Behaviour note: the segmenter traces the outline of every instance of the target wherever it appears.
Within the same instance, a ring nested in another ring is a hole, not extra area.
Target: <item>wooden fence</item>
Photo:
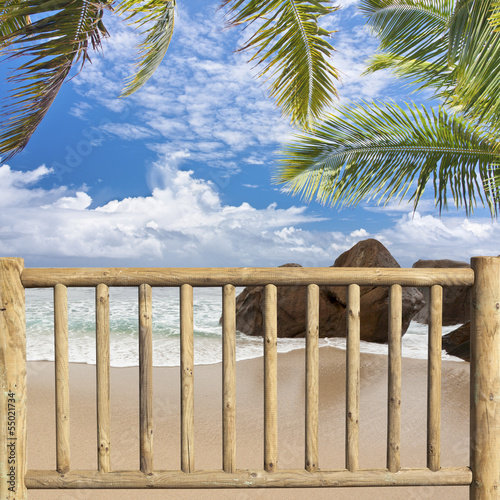
[[[23,259],[0,258],[0,377],[2,392],[0,398],[0,499],[27,499],[27,489],[80,488],[209,488],[470,485],[470,498],[474,500],[500,500],[500,265],[500,258],[478,257],[471,260],[471,269],[289,268],[87,269],[24,269]],[[109,286],[139,287],[140,418],[140,470],[116,471],[111,469],[109,386]],[[441,343],[442,286],[472,286],[471,323],[470,467],[440,468]],[[193,448],[194,425],[193,354],[193,287],[222,287],[223,305],[223,466],[221,470],[195,470]],[[26,338],[24,289],[52,287],[54,291],[56,398],[56,470],[27,470],[26,443]],[[277,467],[277,286],[300,285],[307,287],[306,352],[306,441],[304,467],[298,470],[282,470]],[[264,414],[264,459],[262,469],[251,470],[235,468],[235,391],[235,286],[264,285]],[[387,458],[386,469],[359,469],[360,317],[360,286],[377,285],[389,287],[389,366]],[[152,419],[152,290],[155,286],[180,287],[181,377],[181,470],[155,470],[153,464]],[[70,466],[69,430],[67,287],[96,287],[97,401],[98,451],[96,470],[72,470]],[[346,452],[344,470],[324,470],[318,462],[318,374],[319,286],[345,285],[348,289],[347,329]],[[403,286],[427,286],[431,288],[431,323],[429,327],[427,468],[411,469],[400,468],[401,392],[401,327]]]

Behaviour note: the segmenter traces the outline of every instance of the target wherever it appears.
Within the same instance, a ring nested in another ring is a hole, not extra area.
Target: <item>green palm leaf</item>
[[[449,22],[453,13],[454,0],[423,1],[419,0],[361,0],[360,9],[368,18],[368,25],[372,31],[380,40],[380,48],[383,52],[371,60],[367,72],[372,72],[381,68],[381,56],[383,59],[385,68],[394,69],[401,76],[407,77],[423,86],[443,87],[447,82],[438,76],[447,71],[448,43],[447,35]],[[425,63],[425,75],[419,73]]]
[[[10,58],[19,58],[21,63],[8,80],[17,87],[9,94],[9,102],[3,108],[0,136],[0,154],[10,158],[24,148],[38,125],[44,117],[73,65],[79,61],[83,64],[88,57],[89,46],[96,48],[100,45],[102,37],[108,35],[101,21],[106,2],[95,3],[84,0],[25,0],[21,2],[8,0],[0,0],[0,11],[2,15],[2,32],[0,38],[1,54]],[[28,19],[37,19],[30,23]]]
[[[492,15],[492,0],[470,0],[463,3],[463,9],[467,14],[466,19],[461,23],[466,26],[462,29],[460,49],[455,57],[456,63],[455,74],[456,84],[453,89],[453,94],[449,101],[451,105],[460,106],[463,111],[471,117],[484,121],[497,122],[500,115],[500,33],[494,30],[489,20]]]
[[[284,149],[276,180],[293,193],[300,193],[308,200],[315,197],[323,203],[353,205],[365,198],[385,203],[393,199],[402,200],[409,196],[416,208],[429,180],[433,183],[436,207],[446,208],[450,197],[457,207],[464,207],[467,214],[471,214],[478,201],[488,206],[492,214],[496,214],[500,201],[500,173],[496,166],[500,161],[498,142],[488,131],[460,116],[448,114],[443,107],[430,111],[412,104],[403,109],[395,104],[378,105],[372,103],[339,108],[337,115],[330,115],[311,134],[298,136],[297,140]]]
[[[229,12],[234,15],[229,20],[230,25],[250,24],[258,21],[262,23],[241,50],[255,50],[251,60],[264,67],[259,76],[267,76],[270,81],[270,94],[285,115],[290,116],[292,121],[306,127],[319,117],[323,109],[332,103],[337,94],[333,81],[339,78],[338,72],[329,61],[333,48],[327,40],[332,32],[319,27],[318,20],[323,16],[334,12],[337,8],[328,5],[331,1],[323,0],[223,0],[223,6],[229,6]]]
[[[498,30],[500,27],[500,0],[494,0],[493,2],[492,9],[492,13],[490,18],[490,22],[493,27]]]
[[[126,20],[133,20],[132,24],[140,29],[144,29],[143,33],[146,37],[139,47],[140,59],[137,72],[130,80],[123,92],[121,96],[128,96],[140,88],[151,76],[156,70],[166,54],[173,33],[174,25],[174,9],[176,5],[176,1],[156,0],[151,0],[141,3],[134,0],[124,0],[117,9],[118,13],[126,15]]]

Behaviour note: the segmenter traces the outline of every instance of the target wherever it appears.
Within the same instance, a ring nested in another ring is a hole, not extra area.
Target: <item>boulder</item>
[[[388,320],[388,287],[367,286],[361,288],[361,340],[376,342],[387,342]],[[304,337],[306,329],[306,287],[300,286],[278,287],[277,301],[278,317],[278,337]],[[320,287],[320,314],[319,323],[320,337],[346,337],[346,316],[347,288],[343,286],[335,287]],[[339,256],[332,267],[400,267],[398,263],[381,243],[372,238],[358,243],[351,249]],[[263,336],[263,287],[247,287],[238,296],[236,302],[236,328],[247,335]],[[412,318],[424,305],[423,296],[414,288],[404,287],[403,292],[403,324],[402,334],[405,333]],[[288,267],[302,267],[297,264],[284,264]]]
[[[443,336],[442,341],[442,348],[449,354],[458,357],[466,361],[470,361],[470,322],[467,322],[455,330]]]
[[[452,287],[443,287],[443,326],[463,324],[470,321],[470,301],[471,287],[454,286]],[[439,260],[419,260],[413,264],[412,268],[470,268],[469,263],[444,259]],[[415,316],[413,320],[420,323],[429,324],[429,317],[430,289],[427,287],[418,287],[419,290],[423,295],[426,304]]]

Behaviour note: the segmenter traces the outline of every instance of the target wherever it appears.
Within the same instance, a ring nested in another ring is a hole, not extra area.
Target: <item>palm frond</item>
[[[446,66],[439,66],[435,63],[410,59],[390,53],[383,52],[376,54],[370,58],[370,64],[363,74],[366,75],[382,70],[389,70],[399,77],[409,79],[415,87],[413,93],[429,87],[431,82],[440,82],[436,91],[436,97],[448,97],[447,90],[454,83],[453,72]]]
[[[318,23],[320,18],[337,10],[329,0],[223,0],[222,5],[229,6],[229,13],[233,16],[227,21],[230,26],[249,24],[256,22],[261,24],[240,50],[251,50],[256,51],[250,60],[263,67],[259,76],[266,76],[270,82],[270,94],[285,115],[290,117],[292,121],[306,127],[319,117],[324,109],[332,103],[337,94],[334,81],[339,79],[339,73],[331,64],[330,57],[334,49],[327,40],[333,32],[320,27]]]
[[[462,39],[460,51],[455,58],[456,63],[455,72],[456,85],[453,90],[453,95],[448,102],[453,105],[460,105],[465,113],[475,119],[498,122],[500,115],[500,32],[494,30],[491,25],[489,19],[492,13],[493,4],[492,0],[470,0],[466,2],[462,2],[467,13],[467,20],[461,35]]]
[[[385,54],[389,55],[396,64],[393,68],[398,70],[400,76],[408,77],[423,86],[442,87],[444,82],[435,74],[440,74],[447,66],[448,44],[448,24],[453,13],[454,0],[361,0],[360,9],[368,19],[368,25],[380,41],[380,50]],[[377,55],[370,63],[368,71],[375,71],[381,62]],[[427,64],[426,78],[421,78],[417,70],[421,64]],[[401,64],[396,61],[404,60],[412,63]]]
[[[71,69],[79,60],[82,64],[88,57],[89,44],[96,50],[107,33],[102,23],[102,13],[108,2],[90,2],[86,0],[24,0],[20,3],[9,0],[0,0],[0,10],[4,27],[0,39],[1,53],[9,58],[18,58],[21,63],[8,80],[16,87],[9,94],[8,102],[3,108],[0,135],[0,154],[9,158],[22,150],[47,112]],[[29,24],[28,19],[37,19]]]
[[[497,30],[500,29],[500,0],[494,0],[493,4],[492,5],[492,13],[490,19],[491,26]]]
[[[498,138],[491,136],[491,132],[460,116],[449,114],[443,106],[431,111],[410,103],[404,108],[394,104],[363,103],[340,108],[336,115],[330,115],[309,135],[301,135],[284,149],[275,181],[285,184],[285,188],[295,194],[300,193],[307,201],[315,198],[324,203],[335,205],[355,205],[363,199],[377,199],[379,203],[386,203],[393,199],[401,201],[408,196],[416,208],[429,181],[433,182],[435,202],[440,210],[447,207],[450,196],[457,207],[464,207],[469,216],[478,202],[489,207],[492,215],[496,214],[500,204],[500,172],[497,165],[500,161]]]
[[[12,4],[20,4],[22,0],[11,0],[8,2],[4,2],[0,3],[0,37],[8,36],[10,34],[26,26],[31,23],[29,16],[25,15],[17,15],[12,16],[8,15],[5,18],[5,14],[9,14],[12,8]],[[0,45],[0,52],[2,48]]]
[[[132,20],[131,24],[144,31],[145,39],[139,47],[140,58],[136,74],[131,77],[121,96],[128,96],[140,88],[151,76],[156,70],[162,61],[166,53],[173,34],[174,24],[174,11],[177,1],[159,0],[148,0],[142,3],[135,0],[123,0],[117,9],[118,14],[124,14],[127,20]]]

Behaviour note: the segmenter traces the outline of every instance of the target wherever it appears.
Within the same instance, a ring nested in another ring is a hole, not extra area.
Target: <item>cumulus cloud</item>
[[[77,262],[90,259],[95,263],[126,259],[129,263],[171,266],[206,265],[261,265],[267,262],[272,248],[277,262],[285,257],[287,244],[274,248],[280,238],[272,232],[277,228],[321,220],[306,213],[306,207],[279,208],[275,203],[259,210],[246,203],[236,206],[224,205],[212,182],[195,178],[192,171],[181,171],[165,162],[155,164],[156,176],[163,179],[161,186],[154,188],[149,196],[123,198],[91,209],[92,198],[83,190],[71,190],[65,187],[49,191],[32,185],[53,173],[43,166],[30,172],[18,172],[5,165],[0,168],[0,199],[3,203],[0,218],[0,254],[22,255],[34,264],[42,259],[54,266],[62,258]]]
[[[467,261],[472,255],[497,255],[500,241],[500,225],[484,218],[470,220],[457,217],[438,218],[432,215],[408,214],[399,217],[390,227],[372,232],[362,227],[347,232],[307,230],[308,224],[324,220],[308,212],[307,207],[280,208],[275,202],[260,210],[245,202],[236,206],[224,204],[212,182],[194,177],[193,171],[181,171],[164,160],[155,164],[156,178],[164,180],[147,196],[117,199],[91,209],[92,198],[82,189],[72,190],[67,187],[48,189],[36,187],[36,183],[54,174],[44,166],[28,172],[14,171],[6,165],[0,167],[0,254],[24,256],[28,265],[105,265],[206,266],[271,266],[293,261],[306,266],[331,266],[336,257],[362,239],[375,238],[385,244],[402,266],[409,266],[420,258],[449,258]]]

